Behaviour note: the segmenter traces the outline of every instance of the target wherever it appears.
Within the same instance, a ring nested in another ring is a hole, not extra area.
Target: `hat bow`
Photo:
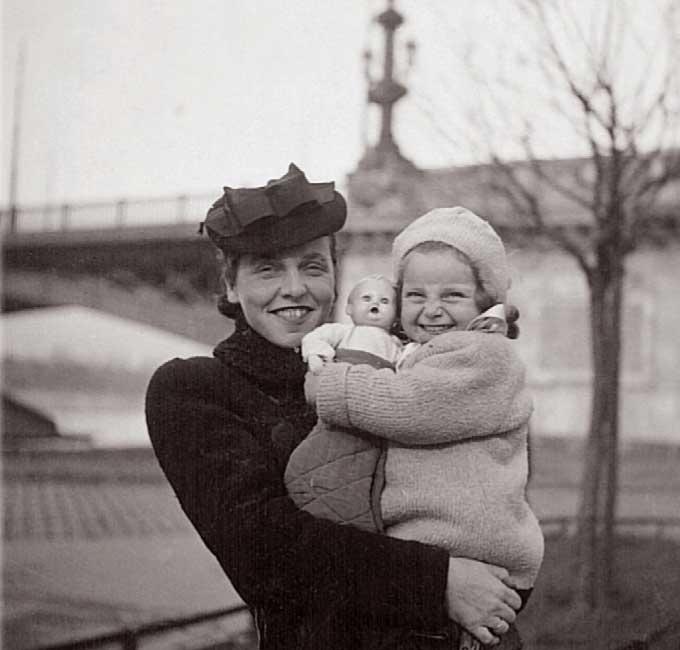
[[[334,182],[310,183],[300,169],[291,163],[287,173],[280,178],[268,181],[264,187],[252,188],[236,188],[224,187],[224,195],[216,201],[208,212],[205,222],[201,224],[201,231],[204,226],[223,237],[234,237],[254,222],[269,217],[283,217],[288,215],[300,206],[315,203],[319,205],[334,201]]]

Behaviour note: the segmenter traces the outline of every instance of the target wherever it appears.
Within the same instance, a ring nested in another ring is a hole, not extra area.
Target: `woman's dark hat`
[[[346,219],[346,201],[334,188],[334,183],[310,183],[300,169],[291,163],[287,173],[280,178],[268,181],[265,186],[254,188],[235,188],[224,187],[224,195],[213,204],[200,228],[200,232],[205,229],[213,243],[225,252],[246,253],[261,253],[302,244],[322,236],[329,235],[341,229]]]

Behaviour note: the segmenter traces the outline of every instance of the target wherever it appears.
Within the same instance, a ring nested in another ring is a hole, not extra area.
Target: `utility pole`
[[[10,154],[10,168],[8,198],[9,206],[9,232],[15,232],[17,228],[17,198],[19,151],[20,147],[20,131],[22,111],[24,75],[25,69],[25,42],[23,39],[19,45],[15,75],[13,111],[13,125]]]

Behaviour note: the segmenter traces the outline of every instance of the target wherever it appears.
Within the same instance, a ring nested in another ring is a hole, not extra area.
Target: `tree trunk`
[[[601,262],[589,278],[590,290],[590,313],[593,371],[593,395],[590,428],[585,448],[584,471],[579,517],[578,571],[579,579],[577,596],[587,610],[596,610],[605,606],[612,588],[614,524],[618,487],[618,420],[623,268],[623,258],[609,253]]]

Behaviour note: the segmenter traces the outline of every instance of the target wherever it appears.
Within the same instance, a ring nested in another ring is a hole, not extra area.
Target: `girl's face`
[[[468,263],[461,259],[453,249],[444,248],[436,250],[422,251],[415,250],[407,254],[403,267],[401,297],[401,325],[408,338],[418,343],[426,343],[437,335],[448,331],[463,330],[480,312],[475,302],[476,283],[472,269]]]
[[[230,302],[240,303],[245,319],[254,330],[271,342],[281,347],[291,348],[299,346],[304,335],[327,320],[331,312],[335,294],[335,273],[328,237],[322,237],[307,243],[264,256],[244,255],[240,258],[234,286],[227,286],[227,297]]]

